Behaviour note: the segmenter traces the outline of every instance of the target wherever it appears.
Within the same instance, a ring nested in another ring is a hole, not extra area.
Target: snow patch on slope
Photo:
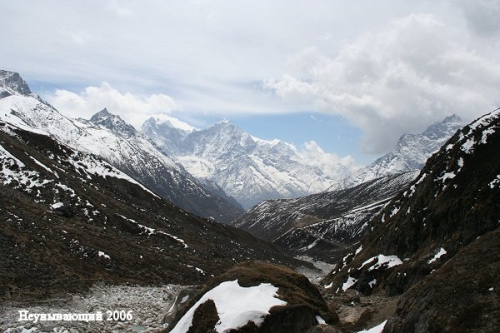
[[[387,320],[385,320],[385,321],[378,325],[368,330],[365,330],[359,331],[356,333],[382,333],[387,322]]]
[[[428,261],[429,265],[430,264],[434,262],[440,258],[448,252],[443,248],[440,248],[440,249],[433,258]]]
[[[342,284],[342,291],[344,291],[344,292],[354,285],[358,280],[356,278],[349,276],[346,282]]]
[[[25,164],[11,154],[0,144],[0,180],[3,180],[3,185],[16,184],[15,188],[19,188],[29,193],[36,187],[40,187],[52,181],[48,180],[40,181],[40,175],[37,171],[26,170]]]
[[[372,257],[364,262],[363,263],[359,268],[360,269],[376,260],[376,261],[377,262],[367,269],[370,271],[375,270],[382,267],[387,268],[389,268],[400,265],[403,263],[401,259],[394,255],[385,256],[385,255],[380,254],[380,255],[373,257]]]
[[[146,232],[147,236],[150,236],[156,234],[162,234],[167,236],[173,239],[178,242],[184,246],[184,248],[188,248],[188,246],[184,240],[178,237],[160,230],[156,230],[156,229],[145,226],[132,219],[131,219],[119,214],[116,215],[118,216],[125,220],[137,225],[139,228],[143,229],[145,234]]]

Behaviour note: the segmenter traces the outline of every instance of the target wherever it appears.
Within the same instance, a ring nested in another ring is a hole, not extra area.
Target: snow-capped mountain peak
[[[166,153],[170,155],[175,155],[178,151],[178,147],[181,145],[184,138],[194,130],[184,126],[178,127],[176,122],[169,119],[161,120],[155,117],[151,117],[142,124],[141,132],[146,134]]]
[[[148,123],[151,125],[155,124],[159,126],[168,126],[187,133],[197,130],[196,128],[176,118],[164,113],[156,114],[145,121],[144,125]]]
[[[331,187],[330,190],[344,189],[349,188],[370,180],[389,175],[412,171],[421,169],[429,157],[439,149],[456,131],[462,127],[462,121],[457,115],[452,115],[439,122],[433,124],[420,134],[406,134],[401,137],[393,150],[379,158],[369,165],[359,170],[347,178]]]
[[[93,115],[90,119],[91,123],[97,126],[101,126],[108,129],[115,134],[124,138],[129,138],[137,134],[138,132],[133,126],[125,122],[120,116],[112,114],[105,108],[97,113]]]
[[[455,133],[462,125],[462,119],[454,114],[453,115],[446,117],[443,121],[435,123],[428,127],[422,134],[430,139],[441,140],[445,137],[449,137]]]
[[[4,70],[0,70],[0,98],[6,97],[15,94],[27,95],[31,95],[32,93],[29,87],[25,81],[21,77],[18,73]]]
[[[143,124],[142,131],[148,136],[166,153],[177,158],[190,173],[200,178],[205,178],[217,184],[227,193],[232,196],[247,209],[264,200],[302,196],[323,191],[335,182],[350,174],[350,170],[339,161],[331,161],[338,164],[334,176],[315,163],[320,157],[302,154],[292,145],[279,140],[268,141],[254,137],[226,119],[204,129],[187,132],[163,123],[156,122],[151,118]]]
[[[207,128],[207,131],[216,135],[221,135],[222,133],[228,135],[239,136],[244,135],[244,131],[240,128],[232,124],[230,121],[226,120],[222,120]]]

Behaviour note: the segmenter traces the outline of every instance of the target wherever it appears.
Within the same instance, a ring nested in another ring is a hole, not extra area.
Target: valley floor
[[[326,300],[330,307],[334,309],[338,315],[340,320],[339,326],[343,332],[363,332],[363,330],[369,329],[379,325],[391,317],[395,312],[399,297],[389,297],[382,295],[360,296],[358,292],[353,290],[347,290],[347,291]]]
[[[125,286],[109,286],[97,283],[87,294],[75,294],[60,298],[27,303],[12,299],[0,305],[0,332],[17,333],[42,333],[46,332],[59,333],[98,332],[130,332],[134,333],[159,332],[164,330],[168,325],[169,318],[166,314],[174,305],[184,300],[175,300],[181,291],[190,288],[186,286],[170,285],[159,287]],[[377,325],[390,317],[394,312],[398,299],[379,296],[360,297],[356,291],[347,290],[347,292],[326,300],[330,307],[338,313],[342,332],[357,332]],[[102,321],[39,321],[35,323],[31,321],[20,321],[21,317],[20,311],[28,311],[25,317],[29,314],[95,314],[100,311],[103,315]],[[322,272],[310,270],[302,272],[312,281],[318,281]],[[316,332],[332,332],[329,327],[325,326],[317,328]],[[131,316],[123,320],[114,320],[113,315]]]
[[[94,285],[87,295],[70,295],[66,298],[47,300],[36,302],[24,303],[13,300],[0,305],[0,332],[17,333],[39,333],[43,332],[62,333],[93,332],[157,332],[162,330],[167,326],[162,323],[164,314],[172,306],[176,296],[186,286],[170,285],[159,287],[117,286]],[[102,321],[40,321],[36,323],[32,321],[19,321],[22,310],[27,310],[31,314],[82,314],[102,312],[103,316]],[[125,317],[123,321],[114,319],[112,315]],[[126,318],[127,313],[130,319]]]

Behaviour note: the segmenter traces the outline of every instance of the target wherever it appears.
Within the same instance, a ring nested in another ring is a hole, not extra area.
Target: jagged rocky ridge
[[[0,89],[0,98],[7,97],[17,93],[25,95],[31,95],[32,93],[28,85],[27,84],[18,73],[10,72],[4,70],[0,70],[0,79],[2,82],[2,86]]]
[[[230,224],[248,231],[259,238],[270,241],[295,255],[306,255],[327,262],[335,261],[338,256],[345,252],[345,247],[358,241],[367,224],[389,201],[394,196],[407,186],[417,176],[416,171],[402,174],[382,177],[348,189],[321,193],[294,199],[269,200],[257,205]]]
[[[329,292],[336,293],[354,288],[364,294],[383,292],[389,295],[402,295],[394,317],[389,320],[383,332],[491,332],[500,330],[500,305],[498,293],[500,289],[500,204],[498,200],[500,193],[500,110],[498,109],[466,126],[455,134],[440,150],[429,159],[419,175],[408,188],[395,198],[372,222],[357,251],[345,257],[334,272],[323,281]]]
[[[212,218],[218,221],[227,222],[240,215],[243,211],[242,207],[215,185],[206,182],[203,184],[190,174],[178,163],[162,152],[147,138],[117,116],[105,109],[97,113],[89,120],[77,119],[69,119],[61,115],[58,111],[35,95],[31,93],[27,85],[17,73],[1,71],[0,78],[2,85],[0,89],[0,117],[3,121],[30,129],[35,129],[51,135],[59,141],[80,151],[99,155],[111,164],[142,183],[157,194],[166,198],[176,205],[188,211],[206,218]]]
[[[266,141],[254,137],[227,121],[223,121],[202,130],[191,130],[176,128],[170,121],[159,122],[151,118],[142,125],[142,131],[150,137],[166,153],[177,158],[191,173],[200,178],[206,178],[216,183],[229,195],[233,197],[247,209],[264,200],[271,199],[296,197],[321,192],[339,180],[351,174],[349,167],[338,162],[336,175],[329,175],[300,156],[294,146],[278,140]]]

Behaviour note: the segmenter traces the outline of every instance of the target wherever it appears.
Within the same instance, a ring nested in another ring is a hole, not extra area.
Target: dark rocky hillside
[[[345,248],[356,243],[359,239],[368,222],[398,193],[403,189],[419,174],[415,172],[401,174],[382,177],[347,189],[322,193],[294,199],[268,200],[256,206],[239,218],[232,222],[233,225],[248,231],[258,237],[272,242],[294,255],[307,255],[326,262],[333,262],[345,252]]]
[[[369,226],[370,230],[363,238],[358,251],[346,257],[324,282],[329,287],[328,292],[333,294],[354,288],[363,294],[382,293],[401,296],[394,318],[390,319],[384,332],[491,332],[500,330],[500,305],[498,293],[500,289],[500,240],[499,235],[500,215],[500,112],[498,109],[461,129],[435,154],[431,157],[415,181],[403,192],[395,198]]]
[[[20,129],[12,125],[0,123],[0,272],[0,298],[14,300],[54,297],[59,293],[81,291],[96,282],[144,284],[199,284],[239,262],[251,259],[268,260],[293,265],[297,262],[281,254],[275,246],[260,240],[241,230],[191,215],[159,197],[97,156],[81,153],[59,143],[48,136]]]

